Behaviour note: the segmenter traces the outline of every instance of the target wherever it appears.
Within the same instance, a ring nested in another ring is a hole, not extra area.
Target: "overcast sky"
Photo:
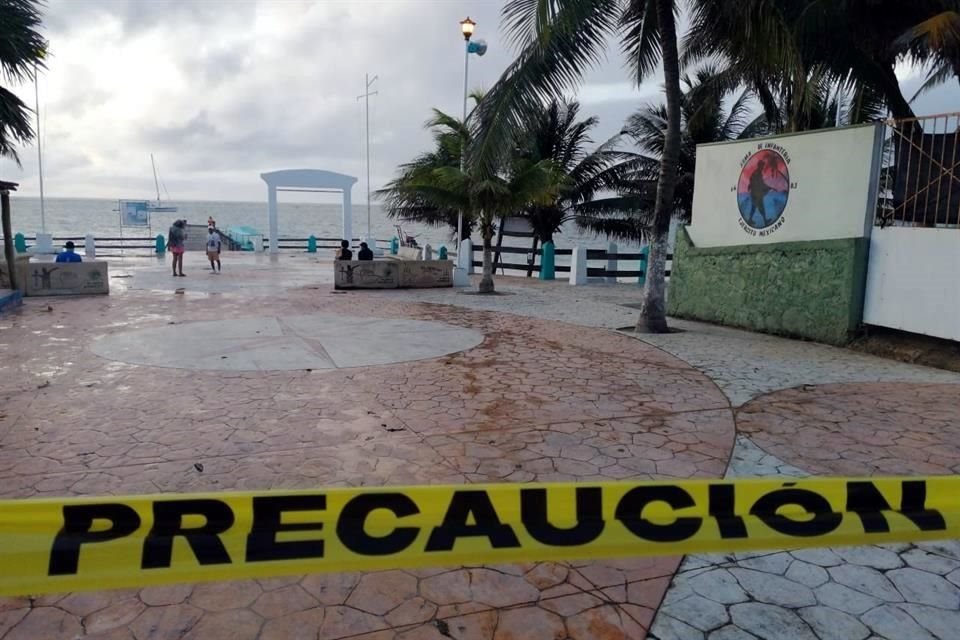
[[[372,186],[375,190],[394,175],[395,167],[429,146],[429,136],[422,126],[434,106],[458,115],[462,109],[463,45],[458,22],[468,15],[478,22],[476,35],[490,44],[486,57],[470,56],[470,88],[490,87],[513,56],[499,29],[500,0],[49,0],[43,25],[52,50],[47,69],[39,78],[46,195],[64,197],[138,198],[154,195],[149,153],[156,155],[162,178],[173,200],[260,200],[266,198],[260,172],[289,168],[321,168],[361,177],[353,201],[366,201],[362,103],[355,98],[363,92],[365,72],[379,76],[371,103]],[[615,47],[606,64],[589,75],[580,94],[584,114],[601,117],[594,138],[599,142],[617,131],[628,114],[658,96],[659,80],[632,88]],[[21,149],[22,168],[0,159],[0,178],[21,182],[20,195],[38,195],[36,147]],[[960,110],[960,93],[955,82],[915,104],[918,114]],[[14,89],[32,106],[34,101],[32,84]],[[906,89],[916,86],[917,79],[903,72]]]

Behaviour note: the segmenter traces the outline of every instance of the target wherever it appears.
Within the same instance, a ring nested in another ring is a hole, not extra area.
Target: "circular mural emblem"
[[[760,231],[779,225],[787,204],[791,187],[788,164],[788,160],[777,150],[767,148],[758,151],[747,157],[743,163],[736,190],[739,210],[743,225],[753,230]]]

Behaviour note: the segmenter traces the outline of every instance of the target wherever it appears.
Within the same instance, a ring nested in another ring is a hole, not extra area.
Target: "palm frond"
[[[511,142],[523,127],[524,115],[532,112],[551,99],[560,97],[564,92],[577,86],[586,70],[595,66],[602,60],[606,39],[617,27],[619,0],[567,0],[550,3],[551,10],[540,21],[529,14],[545,5],[528,2],[512,2],[505,7],[503,16],[508,22],[535,21],[536,30],[527,30],[520,55],[508,67],[477,109],[473,128],[476,135],[467,153],[471,165],[482,165],[487,172],[492,172],[511,147]]]

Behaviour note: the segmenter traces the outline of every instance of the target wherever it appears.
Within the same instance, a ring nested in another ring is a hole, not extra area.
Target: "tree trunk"
[[[901,119],[914,118],[915,114],[909,102],[903,94],[900,85],[899,80],[896,76],[895,69],[895,63],[891,62],[888,66],[884,66],[881,73],[882,77],[882,91],[886,98],[887,105],[894,119]]]
[[[478,292],[482,294],[494,293],[492,245],[492,230],[484,230],[483,235],[483,255],[482,278],[479,284]]]
[[[4,253],[7,265],[9,276],[10,288],[14,290],[18,288],[16,279],[17,279],[14,241],[12,229],[9,192],[5,190],[0,193],[0,218],[2,218],[2,229],[4,240]]]
[[[646,267],[646,276],[640,312],[636,328],[637,332],[664,333],[668,331],[665,303],[665,269],[668,246],[668,237],[678,170],[681,136],[680,122],[681,118],[680,103],[682,98],[674,6],[674,0],[657,0],[657,14],[659,20],[667,114],[667,126],[656,195],[653,224]]]

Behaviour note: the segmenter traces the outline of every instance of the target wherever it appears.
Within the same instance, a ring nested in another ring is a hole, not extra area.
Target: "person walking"
[[[167,248],[170,252],[172,256],[172,260],[173,276],[185,277],[183,270],[183,255],[185,251],[185,241],[187,236],[185,228],[185,222],[182,220],[176,220],[170,228],[168,233],[167,244]]]
[[[218,274],[221,270],[220,256],[221,250],[221,239],[219,234],[214,227],[210,227],[209,230],[206,247],[207,256],[210,262],[212,272]]]

